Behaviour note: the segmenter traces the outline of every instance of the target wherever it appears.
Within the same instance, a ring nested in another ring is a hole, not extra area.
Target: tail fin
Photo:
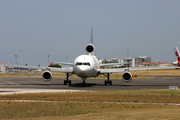
[[[95,55],[95,48],[93,44],[93,26],[91,26],[91,33],[90,44],[87,45],[85,49],[86,49],[86,53],[89,55]]]
[[[93,44],[93,26],[91,26],[91,33],[90,44]]]
[[[175,55],[176,57],[179,62],[180,62],[180,56],[178,48],[176,46],[174,47]]]

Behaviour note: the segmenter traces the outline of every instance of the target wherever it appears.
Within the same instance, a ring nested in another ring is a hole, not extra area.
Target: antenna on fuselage
[[[93,44],[93,26],[91,26],[91,33],[90,44]]]

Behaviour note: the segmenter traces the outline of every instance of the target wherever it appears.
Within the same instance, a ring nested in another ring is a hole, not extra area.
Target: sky
[[[38,65],[48,65],[48,59],[47,55],[50,55],[49,62],[73,62],[76,57],[82,54],[85,54],[85,46],[90,43],[91,26],[93,26],[93,41],[95,48],[97,58],[123,58],[127,57],[127,51],[129,51],[129,57],[134,58],[140,56],[146,56],[151,57],[152,61],[166,62],[175,61],[174,48],[172,47],[177,46],[180,50],[180,13],[179,15],[180,7],[180,0],[0,0],[0,61],[5,63],[9,62],[14,64],[16,63],[16,59],[15,55],[18,55],[17,60],[18,64]],[[22,56],[22,62],[21,59],[21,54]]]

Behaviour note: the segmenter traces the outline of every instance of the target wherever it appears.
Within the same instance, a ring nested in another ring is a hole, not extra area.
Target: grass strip
[[[156,111],[157,114],[161,110],[165,110],[169,116],[165,117],[173,116],[173,113],[170,114],[166,111],[169,109],[176,111],[174,113],[180,112],[179,106],[169,106],[168,103],[176,103],[180,103],[180,91],[178,90],[173,91],[167,90],[126,90],[128,91],[122,90],[101,90],[103,91],[89,92],[77,92],[55,93],[34,93],[22,94],[4,95],[0,95],[0,100],[32,100],[49,101],[47,102],[14,102],[8,101],[0,102],[0,119],[31,119],[46,118],[57,116],[58,120],[60,116],[60,118],[65,119],[65,116],[74,116],[81,115],[83,118],[89,114],[97,117],[97,114],[101,114],[100,116],[112,113],[116,116],[114,119],[118,119],[121,116],[128,118],[136,111]],[[140,103],[140,102],[149,104],[122,104],[120,102],[129,102]],[[120,113],[124,111],[128,112],[127,117]],[[167,103],[168,104],[150,104],[148,103]],[[161,117],[152,112],[157,118]],[[175,118],[180,115],[178,114],[173,117]],[[143,115],[142,118],[147,117]],[[60,102],[64,100],[66,102]],[[139,115],[137,118],[141,118]],[[118,101],[120,104],[117,105]],[[72,119],[71,117],[66,118]],[[95,118],[90,116],[89,116],[91,118]],[[132,113],[128,111],[132,111]],[[106,117],[110,119],[112,118]],[[148,113],[143,113],[146,114]]]

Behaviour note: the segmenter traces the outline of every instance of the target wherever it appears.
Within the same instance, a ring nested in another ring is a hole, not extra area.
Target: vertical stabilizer
[[[93,26],[91,26],[91,33],[90,44],[93,44]]]
[[[176,59],[177,57],[177,61],[180,61],[180,56],[178,48],[175,46],[174,48]]]
[[[86,49],[86,51],[87,55],[91,55],[94,56],[95,54],[95,48],[93,44],[93,26],[91,26],[91,31],[90,40],[90,44],[87,45],[85,49]]]

